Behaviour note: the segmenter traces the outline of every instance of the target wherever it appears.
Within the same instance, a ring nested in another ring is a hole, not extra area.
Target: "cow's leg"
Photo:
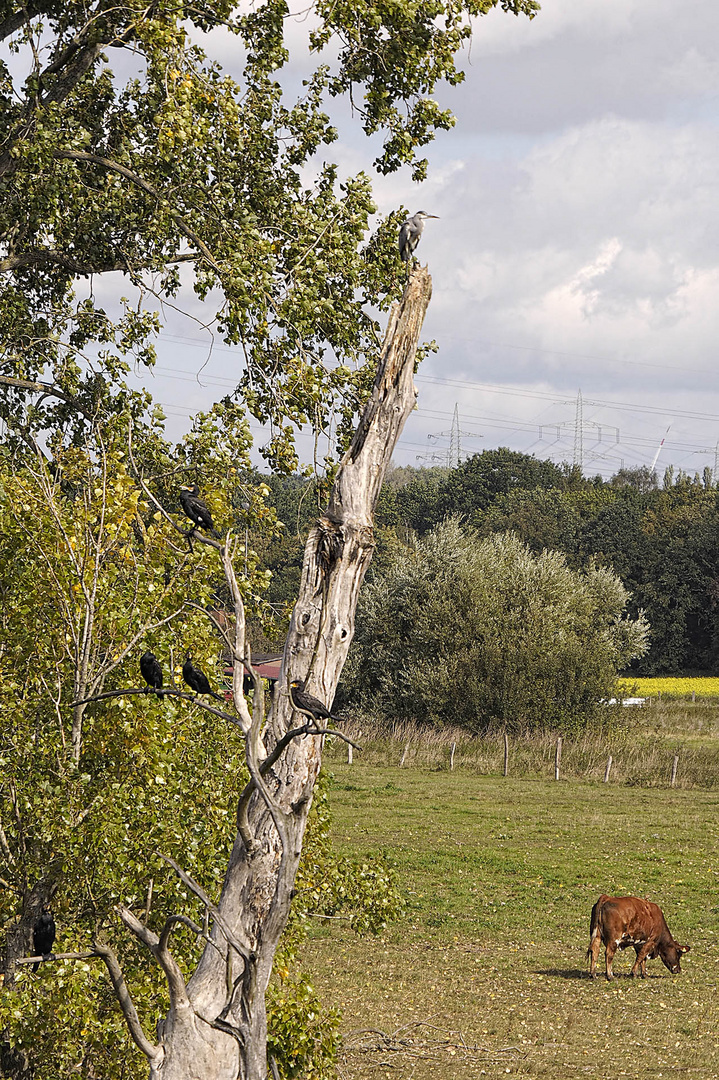
[[[596,979],[596,968],[601,945],[601,936],[599,932],[595,931],[590,940],[590,944],[587,953],[590,963],[590,978]]]
[[[612,962],[619,943],[613,940],[609,940],[606,945],[605,955],[606,975],[607,980],[613,980]]]
[[[635,946],[636,952],[637,953],[635,962],[631,970],[631,976],[636,977],[637,973],[641,971],[641,976],[645,978],[646,970],[646,960],[654,947],[654,943],[650,940],[639,946]]]
[[[642,945],[635,945],[636,962],[639,966],[640,974],[642,978],[646,978],[646,956],[640,960],[640,954],[642,950]]]

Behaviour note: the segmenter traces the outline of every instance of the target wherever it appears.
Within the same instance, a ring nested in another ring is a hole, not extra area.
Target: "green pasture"
[[[324,1000],[343,1010],[344,1047],[341,1079],[395,1077],[399,1080],[517,1075],[527,1077],[719,1077],[719,794],[716,790],[651,788],[575,780],[563,781],[479,775],[471,770],[365,765],[358,758],[352,766],[333,759],[331,792],[335,846],[353,857],[380,851],[394,864],[407,899],[406,914],[379,938],[357,939],[341,921],[313,921],[303,960]],[[600,892],[646,896],[661,904],[675,938],[692,946],[680,976],[671,976],[658,959],[649,963],[647,980],[628,978],[635,951],[617,954],[615,982],[589,980],[585,964],[590,910]]]

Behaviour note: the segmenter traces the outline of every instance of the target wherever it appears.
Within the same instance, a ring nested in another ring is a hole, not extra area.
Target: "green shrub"
[[[618,577],[608,568],[591,567],[585,572],[570,570],[562,553],[547,551],[535,556],[514,534],[495,535],[483,540],[463,531],[457,519],[448,520],[392,560],[383,574],[364,589],[358,608],[357,630],[342,688],[342,701],[382,717],[432,724],[454,723],[476,733],[499,726],[522,730],[545,727],[567,730],[584,728],[595,716],[600,700],[613,695],[617,672],[647,650],[648,626],[642,615],[632,621],[624,612],[628,594]]]

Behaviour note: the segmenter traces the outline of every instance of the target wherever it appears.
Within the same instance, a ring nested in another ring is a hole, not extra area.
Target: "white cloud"
[[[571,460],[577,388],[583,387],[586,419],[605,426],[601,445],[588,426],[585,445],[593,448],[593,467],[610,474],[619,464],[649,463],[670,420],[673,425],[660,461],[694,469],[713,462],[713,447],[719,436],[719,392],[714,375],[719,334],[719,128],[717,124],[719,5],[700,0],[606,0],[543,0],[542,10],[532,22],[495,10],[478,21],[464,87],[440,95],[458,116],[457,126],[427,149],[431,164],[427,182],[413,186],[406,172],[375,179],[376,200],[382,214],[402,205],[440,215],[426,226],[418,254],[431,268],[435,288],[424,331],[439,341],[440,353],[423,364],[418,411],[411,416],[398,457],[408,463],[447,444],[426,436],[450,429],[455,401],[459,404],[467,451],[503,444]],[[336,103],[342,139],[322,154],[339,163],[341,176],[370,169],[381,139],[366,140],[346,104]],[[307,23],[288,19],[294,57],[282,80],[295,90],[315,63],[306,48]],[[193,406],[199,388],[158,370],[155,385],[179,410]],[[219,34],[206,44],[232,67],[240,60],[236,40]],[[206,374],[220,380],[236,372],[237,358],[217,351]],[[180,358],[189,371],[200,369],[205,352],[188,342]],[[622,442],[609,447],[607,431],[620,430]],[[166,368],[176,363],[177,344],[168,349]],[[195,337],[176,319],[172,333]]]
[[[531,20],[524,16],[512,19],[498,7],[492,8],[488,14],[475,19],[472,54],[479,57],[515,55],[526,48],[536,48],[555,38],[566,35],[568,31],[577,31],[583,36],[605,39],[614,37],[628,30],[637,11],[649,5],[639,0],[542,0],[540,13]]]
[[[684,119],[696,98],[715,97],[719,91],[719,79],[714,44],[719,38],[719,7],[704,0],[684,0],[680,8],[671,0],[544,0],[541,12],[532,20],[508,16],[497,8],[479,20],[466,67],[468,76],[464,91],[442,98],[456,109],[464,136],[472,130],[488,133],[554,131],[609,112],[632,117],[657,119],[682,113]]]

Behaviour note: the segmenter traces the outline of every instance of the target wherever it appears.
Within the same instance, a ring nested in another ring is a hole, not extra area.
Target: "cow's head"
[[[690,946],[686,945],[679,945],[676,941],[672,940],[669,944],[664,946],[660,951],[660,957],[665,966],[669,969],[671,973],[676,974],[681,972],[680,960],[682,954],[690,951]]]

